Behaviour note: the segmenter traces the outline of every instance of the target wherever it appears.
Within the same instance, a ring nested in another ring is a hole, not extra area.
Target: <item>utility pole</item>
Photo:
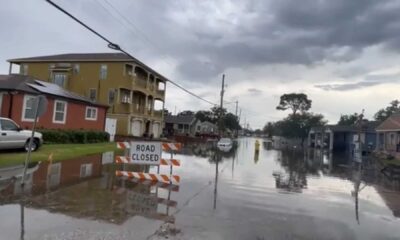
[[[236,103],[235,115],[237,120],[239,121],[238,113],[238,100],[234,103]],[[238,137],[238,128],[240,127],[236,126],[236,135],[235,133],[236,137]],[[239,122],[237,123],[240,124]]]
[[[355,159],[359,161],[359,167],[361,167],[362,157],[362,142],[361,140],[362,126],[364,114],[364,108],[359,116],[358,123],[358,144],[357,142],[358,147],[358,151],[355,155]]]
[[[224,84],[225,78],[225,74],[223,74],[222,77],[222,83],[220,95],[220,112],[219,127],[220,135],[222,135],[223,131],[222,127],[223,123],[223,102],[224,92],[225,82]]]

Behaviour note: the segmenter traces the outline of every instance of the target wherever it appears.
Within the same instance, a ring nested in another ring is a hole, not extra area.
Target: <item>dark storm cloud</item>
[[[207,22],[199,22],[205,19],[191,20],[194,28],[196,41],[189,42],[192,46],[187,53],[195,55],[200,54],[209,58],[209,64],[213,68],[209,72],[200,64],[199,68],[205,71],[200,71],[197,67],[193,69],[184,69],[188,65],[184,55],[177,56],[181,61],[179,70],[186,76],[197,76],[206,78],[221,73],[226,69],[235,67],[244,68],[250,66],[277,63],[284,64],[293,64],[312,65],[323,61],[346,62],[356,59],[362,54],[365,48],[378,45],[397,51],[400,49],[400,13],[400,1],[337,0],[333,1],[327,0],[317,1],[307,0],[300,3],[296,1],[283,0],[266,3],[258,3],[256,8],[247,8],[242,15],[251,14],[255,16],[241,24],[233,25],[230,31],[222,28],[217,31],[212,31],[207,38],[208,27]],[[208,18],[207,14],[203,17]]]
[[[363,81],[353,82],[354,83],[332,84],[318,84],[313,87],[319,88],[323,90],[330,91],[346,91],[359,89],[388,83],[396,83],[400,82],[400,76],[399,72],[394,74],[372,74],[365,77]]]
[[[353,83],[337,84],[327,84],[315,85],[316,88],[319,88],[326,91],[347,91],[369,87],[379,85],[384,83],[382,82],[373,82],[362,81]]]
[[[301,0],[284,0],[268,1],[264,0],[232,1],[190,1],[184,0],[162,1],[106,1],[102,0],[82,1],[71,1],[61,0],[57,2],[77,16],[145,62],[162,59],[168,63],[172,59],[171,67],[175,67],[181,80],[209,81],[228,69],[236,68],[247,69],[254,66],[273,64],[298,64],[310,66],[324,62],[347,62],[359,58],[365,48],[380,45],[391,51],[399,51],[400,44],[400,1],[392,0]],[[0,27],[10,30],[8,22],[13,22],[14,34],[4,34],[5,42],[25,42],[17,39],[34,39],[42,44],[32,48],[32,43],[18,44],[21,53],[5,49],[3,55],[8,57],[50,54],[75,50],[76,51],[108,51],[104,43],[42,1],[33,1],[27,4],[24,10],[12,1],[0,10]],[[106,2],[111,4],[128,18],[130,22],[123,21]],[[30,15],[23,14],[29,9]],[[38,32],[37,25],[43,30]],[[96,45],[91,44],[96,39]]]
[[[251,94],[256,94],[257,95],[262,93],[264,91],[254,88],[250,88],[246,90]]]

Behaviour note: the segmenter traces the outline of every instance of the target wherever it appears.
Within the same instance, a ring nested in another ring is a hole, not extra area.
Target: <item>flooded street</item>
[[[366,239],[400,239],[400,195],[398,182],[390,181],[380,173],[373,161],[367,162],[361,169],[343,156],[327,156],[318,151],[272,150],[262,144],[259,154],[255,153],[255,138],[241,138],[233,149],[226,153],[217,151],[206,144],[186,145],[182,152],[173,157],[181,161],[181,166],[173,168],[173,174],[181,177],[180,186],[142,182],[115,177],[115,170],[122,168],[113,164],[114,154],[110,153],[55,163],[44,161],[28,170],[29,179],[24,189],[20,189],[18,168],[0,169],[0,234],[1,239],[163,239],[164,235],[171,239]],[[164,234],[159,228],[169,222],[175,228]],[[170,174],[168,166],[161,166],[160,173]],[[139,170],[137,166],[126,166],[124,170]],[[149,172],[157,172],[157,167],[152,167]]]

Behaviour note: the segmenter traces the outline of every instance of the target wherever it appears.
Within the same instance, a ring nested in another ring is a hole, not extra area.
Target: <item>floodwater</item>
[[[181,154],[174,155],[175,159],[181,160],[181,166],[173,168],[173,174],[181,177],[180,186],[142,182],[115,177],[115,170],[125,170],[158,172],[156,167],[147,168],[138,166],[117,166],[113,163],[114,153],[108,153],[55,163],[44,161],[29,168],[27,181],[24,188],[20,187],[20,166],[0,169],[0,239],[165,239],[279,239],[400,239],[400,183],[396,180],[390,180],[380,172],[380,168],[371,158],[360,167],[344,155],[326,155],[317,150],[298,151],[294,149],[276,150],[268,149],[263,143],[258,155],[255,151],[255,138],[242,138],[230,152],[221,152],[207,144],[186,145]],[[171,169],[167,166],[161,166],[159,172],[169,174]],[[164,152],[164,157],[170,156]]]

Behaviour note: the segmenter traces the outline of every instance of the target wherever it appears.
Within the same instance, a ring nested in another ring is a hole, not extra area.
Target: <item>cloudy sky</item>
[[[260,128],[268,121],[278,120],[288,113],[275,110],[281,94],[293,92],[305,92],[313,102],[311,111],[324,114],[331,123],[336,122],[341,113],[360,112],[364,107],[368,118],[380,108],[385,106],[393,99],[400,98],[397,93],[400,86],[400,1],[350,0],[243,0],[239,1],[219,0],[176,0],[170,1],[148,0],[53,0],[63,7],[152,67],[162,74],[212,102],[218,102],[222,73],[226,74],[227,87],[225,96],[227,101],[238,100],[242,111],[242,121],[245,117],[253,128]],[[72,52],[110,52],[105,43],[42,0],[6,0],[0,9],[0,37],[2,45],[0,52],[0,73],[7,73],[9,69],[5,59]],[[166,106],[171,111],[208,109],[209,105],[169,85],[167,92]],[[228,104],[228,109],[234,112],[234,104]]]

